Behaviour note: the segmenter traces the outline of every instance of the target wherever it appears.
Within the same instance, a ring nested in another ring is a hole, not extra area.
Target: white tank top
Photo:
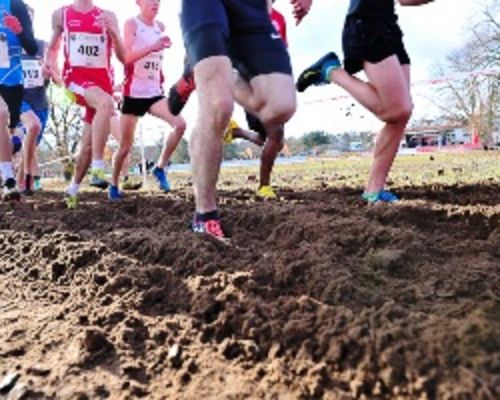
[[[162,70],[163,56],[163,51],[151,53],[138,60],[133,64],[126,66],[125,71],[124,96],[136,98],[150,98],[163,95],[163,84],[164,78]],[[151,45],[164,35],[159,24],[156,21],[153,26],[146,25],[137,16],[134,20],[136,24],[136,32],[133,44],[133,50],[141,49]]]

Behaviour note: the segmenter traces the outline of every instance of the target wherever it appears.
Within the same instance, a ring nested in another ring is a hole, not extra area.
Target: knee
[[[405,124],[408,122],[411,117],[413,109],[413,106],[411,102],[394,105],[391,109],[386,112],[383,118],[384,122],[390,123]]]
[[[264,118],[266,123],[270,123],[274,124],[283,125],[291,119],[294,114],[296,110],[296,102],[293,98],[288,100],[282,101],[278,103],[269,104],[264,108],[268,111],[264,113]]]
[[[28,127],[28,131],[30,134],[37,135],[40,133],[42,128],[39,120],[35,119],[36,120],[31,121]]]
[[[114,115],[114,106],[112,98],[109,96],[102,96],[99,100],[97,104],[97,107],[96,112],[105,114],[110,116],[110,117]]]
[[[186,130],[186,123],[184,119],[181,118],[176,121],[174,130],[177,136],[182,137],[184,134]]]
[[[232,115],[234,106],[232,97],[228,96],[221,96],[213,100],[212,105],[212,119],[217,131],[223,132],[226,128]]]
[[[120,144],[119,148],[119,152],[123,155],[127,156],[130,152],[132,147],[132,142],[130,141],[122,141]]]

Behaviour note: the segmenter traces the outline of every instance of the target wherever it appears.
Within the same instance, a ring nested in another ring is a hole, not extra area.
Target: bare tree
[[[49,121],[46,132],[48,145],[53,151],[55,157],[69,157],[74,153],[80,140],[83,124],[80,107],[75,104],[66,95],[63,89],[52,84],[48,88],[49,103],[50,101],[49,112]]]
[[[478,132],[485,142],[490,142],[495,128],[495,122],[499,115],[500,109],[500,76],[497,68],[500,64],[500,23],[498,19],[500,12],[500,0],[492,0],[486,7],[469,29],[469,37],[463,47],[451,53],[445,63],[436,65],[435,74],[441,76],[464,73],[463,78],[445,81],[437,90],[437,95],[434,102],[448,119],[468,125],[471,130]]]

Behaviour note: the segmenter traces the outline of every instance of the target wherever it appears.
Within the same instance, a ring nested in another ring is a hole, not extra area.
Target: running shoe
[[[201,234],[206,234],[217,239],[222,241],[227,240],[223,232],[221,225],[221,221],[217,219],[209,220],[204,222],[198,221],[194,218],[192,223],[191,228],[194,233]]]
[[[20,195],[19,191],[17,190],[16,183],[15,179],[11,178],[8,178],[4,183],[2,200],[6,202],[16,201],[20,201],[21,196]]]
[[[379,202],[392,203],[396,202],[400,200],[396,195],[391,192],[386,190],[383,190],[378,192],[372,193],[366,193],[366,192],[362,194],[362,198],[369,203],[377,203]]]
[[[169,109],[172,114],[176,116],[180,114],[187,102],[190,96],[195,89],[195,84],[193,75],[186,76],[182,76],[180,80],[170,89],[168,99],[168,103]]]
[[[125,190],[132,191],[139,190],[142,186],[142,182],[137,180],[137,181],[133,179],[129,178],[125,179],[122,184],[122,189]]]
[[[27,196],[25,197],[30,197],[34,195],[34,191],[30,189],[26,188],[22,191],[22,195]]]
[[[277,195],[274,191],[271,186],[267,185],[263,185],[265,186],[261,186],[257,191],[257,196],[263,199],[277,199],[278,196]]]
[[[74,195],[70,195],[69,193],[65,193],[65,202],[68,209],[74,209],[78,208],[79,202],[79,196],[78,194]]]
[[[123,194],[120,191],[118,187],[119,186],[109,185],[108,192],[108,197],[110,201],[119,201],[123,198]]]
[[[237,123],[234,119],[231,119],[228,125],[224,134],[224,142],[228,144],[232,143],[234,139],[234,130],[239,129],[239,125]]]
[[[333,52],[329,52],[315,63],[301,73],[297,81],[296,85],[298,92],[304,92],[310,85],[320,85],[329,83],[329,73],[333,70],[341,67],[340,61],[337,55]]]
[[[161,190],[166,193],[170,192],[170,185],[166,175],[165,170],[156,166],[153,170],[152,173],[153,175],[156,179],[158,181],[160,190]]]
[[[98,188],[102,190],[106,190],[109,186],[109,182],[105,179],[105,174],[103,170],[99,169],[94,169],[91,171],[90,186]]]

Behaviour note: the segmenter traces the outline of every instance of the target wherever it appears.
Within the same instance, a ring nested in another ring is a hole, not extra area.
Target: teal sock
[[[330,75],[332,71],[340,68],[340,64],[337,62],[331,62],[323,66],[322,72],[323,80],[326,82],[330,82]]]

